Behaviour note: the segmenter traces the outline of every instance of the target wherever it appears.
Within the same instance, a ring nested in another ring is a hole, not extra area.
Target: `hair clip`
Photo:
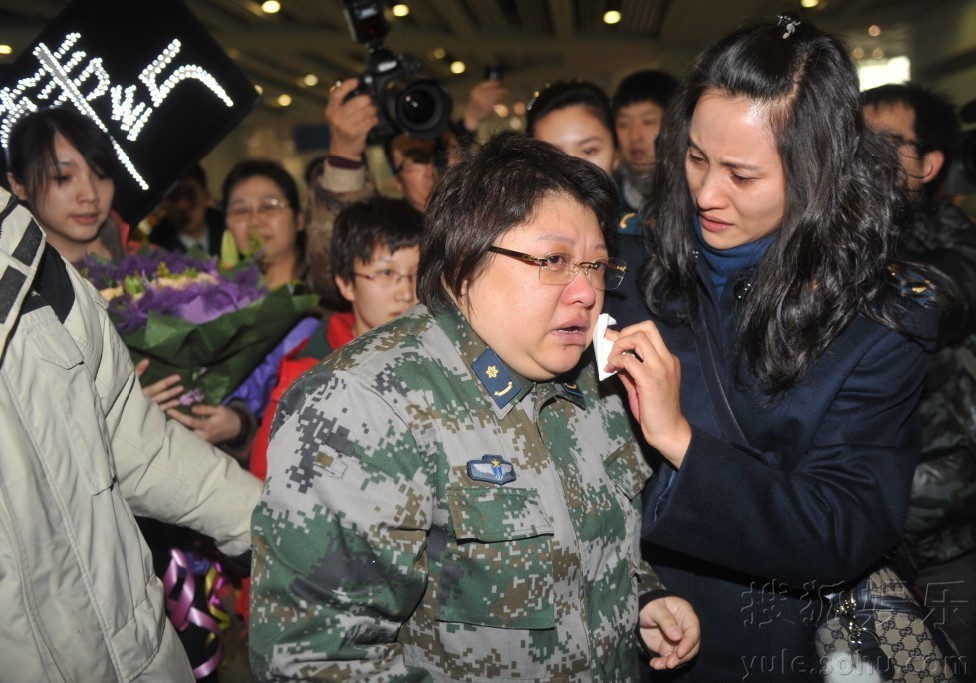
[[[798,20],[794,19],[787,15],[780,15],[778,21],[779,25],[785,26],[785,32],[782,36],[783,40],[789,38],[795,31],[801,22]]]

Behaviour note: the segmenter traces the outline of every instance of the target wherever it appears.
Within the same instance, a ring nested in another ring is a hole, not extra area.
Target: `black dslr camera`
[[[377,107],[379,123],[370,131],[368,141],[372,144],[383,141],[402,131],[415,138],[425,140],[436,139],[448,128],[452,110],[452,100],[447,91],[434,80],[415,78],[421,69],[419,62],[404,55],[397,55],[381,46],[391,27],[383,14],[382,0],[343,0],[344,12],[355,41],[367,45],[369,52],[366,63],[366,72],[359,77],[360,84],[348,97],[369,93]]]

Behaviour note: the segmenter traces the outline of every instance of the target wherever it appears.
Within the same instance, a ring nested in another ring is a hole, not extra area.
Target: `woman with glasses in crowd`
[[[265,284],[270,290],[288,284],[301,284],[305,274],[304,251],[304,218],[295,181],[280,163],[268,159],[250,158],[238,162],[227,175],[222,186],[226,225],[240,253],[258,257]]]
[[[221,184],[227,232],[232,236],[239,253],[257,259],[266,288],[273,289],[287,286],[297,294],[309,293],[305,281],[306,270],[304,254],[304,217],[295,180],[281,164],[270,159],[245,158],[233,166]],[[311,316],[300,321],[243,384],[220,406],[197,404],[191,408],[192,415],[171,409],[168,414],[212,443],[221,444],[225,449],[243,459],[277,378],[277,371],[281,358],[304,341],[318,326],[318,319]]]

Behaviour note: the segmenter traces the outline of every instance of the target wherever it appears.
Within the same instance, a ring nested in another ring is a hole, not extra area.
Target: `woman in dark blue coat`
[[[899,539],[920,439],[914,413],[936,319],[931,289],[895,257],[898,164],[894,149],[863,127],[856,70],[842,42],[807,25],[783,17],[778,24],[757,25],[726,37],[703,53],[671,104],[662,132],[646,226],[650,256],[642,285],[654,322],[622,321],[607,368],[619,370],[645,439],[663,458],[646,494],[644,533],[651,561],[668,587],[694,604],[703,621],[701,654],[682,674],[686,681],[818,680],[821,667],[814,650],[814,631],[825,587],[863,575]]]

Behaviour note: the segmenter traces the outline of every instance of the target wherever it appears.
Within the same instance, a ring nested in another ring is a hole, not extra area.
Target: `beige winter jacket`
[[[234,556],[249,549],[249,516],[259,497],[260,483],[231,460],[170,420],[142,394],[125,347],[108,318],[103,301],[91,285],[52,251],[74,291],[74,301],[63,321],[31,288],[45,249],[43,233],[25,209],[0,188],[0,524],[0,677],[4,682],[75,681],[193,681],[189,665],[165,613],[161,586],[133,516],[140,515],[187,526],[214,537],[223,551]]]

